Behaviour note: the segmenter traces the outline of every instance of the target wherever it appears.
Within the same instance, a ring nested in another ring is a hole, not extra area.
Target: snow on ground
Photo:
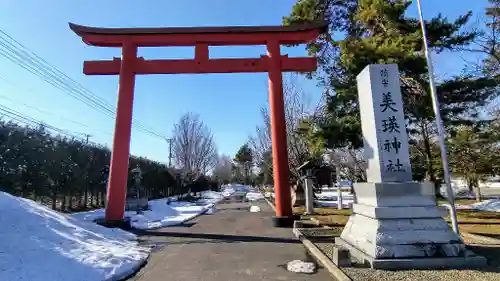
[[[167,198],[149,201],[149,206],[150,210],[144,211],[139,214],[134,211],[129,211],[125,212],[125,217],[130,217],[131,225],[133,228],[140,229],[152,229],[169,226],[181,224],[202,214],[208,213],[210,214],[215,212],[215,203],[223,199],[222,193],[211,191],[206,191],[201,193],[201,199],[197,202],[173,201]],[[71,216],[91,222],[96,219],[104,217],[105,209],[92,210],[94,211],[74,213]],[[166,203],[170,200],[170,204]]]
[[[310,262],[306,262],[298,260],[294,260],[287,263],[287,270],[291,272],[300,273],[313,274],[315,271],[316,267],[314,263]]]
[[[336,190],[334,191],[322,191],[321,193],[317,193],[315,194],[317,199],[320,200],[333,200],[337,201],[338,193]],[[341,193],[343,200],[353,200],[354,196],[354,195],[348,192],[346,192],[342,191]]]
[[[250,186],[238,184],[229,184],[227,185],[223,185],[222,188],[223,190],[222,195],[227,197],[231,195],[236,192],[247,192],[251,190],[252,189]]]
[[[316,198],[314,202],[317,206],[337,208],[338,202],[337,204],[338,196],[337,188],[326,187],[322,189],[321,193],[315,193]],[[347,191],[341,191],[342,197],[343,198],[342,203],[343,208],[351,208],[354,201],[354,195]],[[270,198],[274,198],[275,194],[272,192],[266,192],[263,197]],[[347,190],[343,188],[342,190]]]
[[[456,205],[457,210],[458,209],[471,209],[484,211],[499,212],[500,212],[500,199],[490,199],[492,200],[488,200],[468,205]]]
[[[261,210],[262,209],[258,206],[251,206],[249,211],[252,212],[260,212]]]
[[[264,198],[264,195],[262,193],[258,192],[249,192],[245,194],[247,201],[255,201],[260,200]]]
[[[111,229],[77,219],[73,217],[59,213],[30,200],[16,197],[6,193],[0,192],[0,223],[2,227],[0,231],[0,280],[16,281],[20,280],[39,281],[77,281],[84,280],[88,281],[119,280],[129,275],[142,265],[149,255],[149,249],[138,246],[135,235],[118,229]]]
[[[338,204],[338,193],[335,189],[335,191],[325,191],[325,189],[323,189],[321,193],[317,193],[315,194],[317,199],[314,201],[315,205],[322,207],[328,207],[337,208]],[[354,195],[348,192],[341,191],[342,200],[342,204],[343,208],[351,208],[354,201]]]
[[[136,235],[122,230],[103,227],[94,223],[95,219],[104,217],[105,210],[101,209],[67,215],[59,213],[27,199],[19,198],[0,191],[0,225],[4,226],[0,232],[0,280],[7,280],[11,281],[24,280],[36,281],[47,280],[59,281],[100,280],[110,281],[122,279],[132,273],[145,262],[151,249],[138,246]],[[131,218],[132,227],[140,229],[149,229],[179,224],[205,213],[210,214],[216,211],[215,204],[236,191],[250,190],[245,186],[231,186],[222,192],[206,191],[201,193],[201,199],[196,202],[177,201],[175,197],[149,201],[150,210],[139,213],[127,211],[125,215]]]
[[[339,202],[335,201],[319,200],[315,200],[314,202],[315,206],[322,207],[326,207],[337,208]],[[351,200],[346,200],[342,202],[342,206],[344,209],[348,209],[352,208],[353,201]]]

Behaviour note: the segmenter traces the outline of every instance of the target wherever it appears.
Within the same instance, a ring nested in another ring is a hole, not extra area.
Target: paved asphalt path
[[[272,228],[270,219],[273,210],[263,201],[257,203],[239,202],[217,204],[218,213],[201,216],[181,226],[164,228],[142,234],[142,238],[148,243],[164,247],[153,253],[147,265],[130,280],[139,281],[244,281],[249,280],[310,281],[324,281],[333,279],[325,269],[321,268],[313,275],[288,272],[286,268],[286,263],[297,259],[305,261],[310,261],[305,249],[299,241],[294,238],[291,229]],[[249,208],[252,204],[260,206],[262,211],[257,213],[250,213]]]

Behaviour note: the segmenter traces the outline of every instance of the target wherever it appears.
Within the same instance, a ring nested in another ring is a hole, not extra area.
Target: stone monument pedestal
[[[360,263],[369,263],[372,268],[391,269],[416,269],[476,267],[486,265],[486,259],[468,251],[460,237],[452,230],[444,219],[446,211],[436,206],[433,186],[426,184],[412,182],[412,172],[399,72],[396,64],[382,65],[369,65],[357,76],[358,92],[365,158],[367,163],[366,171],[368,183],[358,183],[354,185],[357,202],[353,206],[353,213],[336,243],[350,250],[351,256]]]
[[[426,184],[409,182],[403,183],[387,183],[358,183],[354,185],[357,202],[353,206],[353,214],[349,219],[340,237],[335,242],[339,245],[349,250],[352,258],[359,263],[369,264],[372,268],[383,269],[415,269],[480,267],[486,265],[486,259],[473,253],[467,249],[460,237],[454,232],[443,218],[446,214],[446,209],[436,206],[433,186]]]

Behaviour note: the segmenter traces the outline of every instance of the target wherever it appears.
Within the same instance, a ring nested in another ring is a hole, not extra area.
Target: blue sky
[[[69,22],[85,25],[109,27],[190,26],[267,25],[280,25],[282,16],[288,14],[295,0],[263,0],[241,1],[222,0],[118,1],[90,0],[84,1],[42,0],[0,0],[0,30],[5,32],[110,104],[115,105],[118,76],[85,76],[82,72],[83,60],[111,59],[120,55],[120,49],[89,47],[67,28]],[[260,108],[267,105],[267,74],[209,74],[205,75],[171,75],[139,76],[136,81],[134,108],[134,118],[156,132],[169,136],[175,123],[181,115],[187,112],[197,113],[214,134],[220,152],[233,155],[255,130],[255,126],[261,121]],[[1,56],[0,57],[0,104],[57,127],[71,131],[91,134],[91,141],[111,145],[114,120],[80,102]],[[478,15],[483,13],[487,0],[443,0],[437,1],[423,0],[424,16],[430,17],[440,12],[451,18],[472,9]],[[132,133],[131,153],[164,162],[168,161],[168,146],[165,141],[134,129]],[[211,57],[257,57],[266,53],[263,46],[250,47],[223,47],[211,48]],[[463,55],[445,54],[435,58],[437,71],[440,76],[456,74],[464,66]],[[192,58],[194,48],[158,48],[142,50],[138,53],[146,58]],[[314,81],[300,79],[299,85],[312,95],[312,104],[318,100],[321,92]],[[304,48],[300,46],[282,50],[292,56],[305,55]],[[416,16],[417,9],[414,4],[409,13]]]

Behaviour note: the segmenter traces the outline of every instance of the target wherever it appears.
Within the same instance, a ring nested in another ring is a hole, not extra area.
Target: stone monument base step
[[[487,262],[486,258],[477,255],[471,251],[467,250],[464,256],[456,257],[431,257],[391,259],[377,259],[372,257],[361,251],[343,239],[338,237],[339,238],[335,238],[335,244],[349,251],[351,257],[356,263],[367,264],[373,269],[397,270],[406,269],[463,269],[480,268],[486,266]]]

